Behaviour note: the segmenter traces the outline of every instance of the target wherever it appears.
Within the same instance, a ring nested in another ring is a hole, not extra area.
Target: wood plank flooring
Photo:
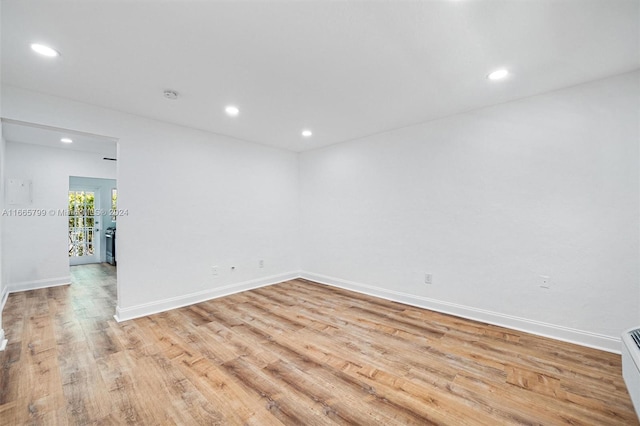
[[[115,273],[110,264],[72,267],[74,285],[12,294],[5,308],[3,322],[10,345],[0,355],[0,425],[100,425],[123,424],[162,425],[315,425],[338,424],[386,425],[431,424],[454,425],[639,425],[622,379],[620,356],[395,303],[300,280],[295,280],[119,324],[112,319],[115,303]]]

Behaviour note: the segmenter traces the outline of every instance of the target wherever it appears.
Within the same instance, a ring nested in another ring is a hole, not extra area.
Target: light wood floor
[[[353,424],[376,425],[435,424],[460,425],[535,424],[638,425],[621,376],[620,356],[423,310],[299,280],[279,284],[120,324],[113,321],[115,281],[113,268],[107,264],[72,267],[74,285],[13,294],[8,299],[3,321],[10,345],[0,356],[0,424],[95,424],[192,425]]]

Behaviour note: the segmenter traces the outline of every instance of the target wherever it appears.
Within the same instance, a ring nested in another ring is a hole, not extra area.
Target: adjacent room
[[[216,1],[1,1],[0,6],[0,230],[0,424],[326,425],[640,424],[640,0]]]

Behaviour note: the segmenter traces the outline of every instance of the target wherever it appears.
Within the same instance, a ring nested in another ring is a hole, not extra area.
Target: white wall
[[[0,214],[0,350],[4,350],[7,343],[2,323],[2,316],[8,292],[5,282],[5,272],[3,268],[3,248],[4,244],[3,223],[3,218]],[[4,176],[5,154],[5,142],[2,129],[2,122],[0,122],[0,211],[4,210]],[[2,89],[0,85],[0,117],[2,117]],[[2,68],[2,56],[0,53],[0,71]],[[0,1],[0,21],[1,19],[1,15],[2,5]],[[0,83],[2,82],[1,70],[0,72]],[[0,35],[0,47],[1,45],[1,37]]]
[[[6,147],[6,168],[5,175],[7,179],[13,178],[32,181],[32,202],[18,205],[7,205],[6,209],[31,209],[47,211],[47,216],[9,216],[4,218],[4,238],[6,246],[11,248],[6,251],[4,258],[9,290],[16,291],[54,285],[70,283],[68,248],[68,218],[64,215],[50,215],[49,210],[66,210],[68,206],[69,177],[78,175],[113,179],[117,176],[115,162],[103,160],[101,154],[52,148],[8,141]]]
[[[63,99],[5,86],[3,115],[8,118],[119,138],[118,173],[119,208],[129,210],[129,215],[118,218],[118,318],[124,319],[263,284],[280,281],[297,275],[299,268],[298,239],[298,171],[297,154]],[[211,269],[214,265],[219,267],[219,277],[213,278]],[[258,268],[259,259],[266,261],[263,269]]]
[[[637,323],[640,293],[638,263],[639,249],[638,118],[640,93],[638,72],[458,115],[300,154],[303,268],[309,278],[420,305],[617,351],[621,331]],[[551,289],[539,287],[539,275],[551,276]],[[433,285],[424,284],[425,271],[433,274]]]
[[[112,189],[117,188],[117,181],[114,179],[107,179],[84,177],[74,176],[70,176],[69,181],[69,189],[93,189],[99,191],[99,209],[104,213],[108,213],[111,207],[111,193]],[[110,227],[116,227],[117,219],[114,223],[110,214],[102,214],[96,227],[100,230],[100,262],[106,262],[106,240],[105,231]],[[115,163],[111,161],[114,170],[115,172]]]
[[[5,147],[6,143],[2,133],[2,124],[0,121],[0,350],[3,350],[7,343],[2,323],[2,315],[8,294],[8,288],[6,284],[6,271],[3,266],[4,260],[5,245],[4,224],[4,218],[1,212],[5,209],[4,200],[5,199],[4,192],[5,158]]]
[[[10,87],[3,88],[4,117],[119,138],[118,184],[120,206],[131,213],[119,219],[118,316],[123,319],[295,276],[301,262],[306,277],[394,299],[616,351],[621,330],[637,323],[640,294],[638,281],[639,231],[638,72],[439,120],[301,154],[296,154]],[[551,275],[551,289],[540,289],[538,275]],[[434,273],[434,284],[424,285],[424,272]],[[211,265],[219,265],[219,278],[211,278]],[[256,268],[259,258],[267,261],[264,269]]]

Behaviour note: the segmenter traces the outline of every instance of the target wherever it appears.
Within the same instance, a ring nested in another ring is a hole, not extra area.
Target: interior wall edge
[[[604,335],[570,328],[490,311],[444,301],[396,291],[310,272],[302,271],[301,278],[319,283],[352,291],[404,304],[472,320],[507,328],[557,340],[618,354],[621,354],[621,341],[620,337]]]
[[[123,308],[117,305],[114,317],[117,322],[122,322],[183,307],[222,297],[231,295],[245,291],[272,285],[301,277],[299,270],[260,278],[231,284],[213,289],[209,289],[184,295]]]

